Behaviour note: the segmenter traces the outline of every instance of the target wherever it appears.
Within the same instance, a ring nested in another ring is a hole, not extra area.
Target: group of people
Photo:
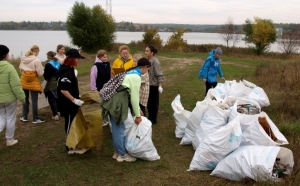
[[[19,142],[14,139],[14,134],[17,109],[17,99],[23,104],[22,116],[20,120],[25,122],[28,121],[29,106],[29,94],[31,95],[32,113],[33,116],[32,123],[41,123],[46,121],[38,116],[38,94],[43,92],[48,99],[52,113],[52,120],[59,120],[59,117],[64,117],[65,121],[65,133],[67,137],[73,120],[77,113],[80,106],[84,103],[80,98],[77,76],[77,72],[75,68],[78,65],[79,59],[85,59],[76,49],[70,49],[65,53],[65,49],[63,45],[57,45],[57,53],[50,51],[47,53],[48,61],[44,69],[41,62],[37,57],[39,53],[39,47],[34,45],[29,49],[21,59],[20,67],[21,77],[19,78],[17,71],[7,60],[9,56],[9,49],[4,45],[0,45],[0,132],[6,126],[6,145],[11,146]],[[114,151],[113,158],[120,162],[126,161],[131,162],[137,160],[128,154],[125,148],[125,138],[124,134],[125,128],[124,122],[128,116],[128,108],[135,118],[134,121],[137,125],[142,121],[141,116],[146,116],[146,107],[148,112],[148,118],[153,124],[157,124],[157,118],[159,103],[159,95],[163,90],[162,85],[164,78],[159,60],[155,56],[157,49],[152,46],[147,46],[145,50],[145,58],[139,54],[131,55],[129,47],[125,45],[119,46],[119,57],[115,60],[111,66],[108,60],[108,53],[104,50],[99,50],[96,56],[95,61],[91,68],[90,77],[90,90],[99,92],[101,103],[103,122],[104,126],[109,120],[112,125],[112,134],[115,153]],[[206,93],[210,87],[216,87],[217,77],[217,72],[223,80],[225,80],[220,66],[220,57],[222,50],[218,47],[206,60],[203,67],[204,69],[202,76],[207,88]],[[43,91],[40,81],[39,76],[43,76],[47,83]],[[82,153],[81,149],[70,149],[66,147],[67,151],[72,154],[76,151]]]

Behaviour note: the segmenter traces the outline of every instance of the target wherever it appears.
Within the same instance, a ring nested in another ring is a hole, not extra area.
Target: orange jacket
[[[34,91],[39,91],[37,92],[42,93],[42,87],[36,71],[22,71],[22,75],[21,76],[20,81],[22,88],[22,89]]]

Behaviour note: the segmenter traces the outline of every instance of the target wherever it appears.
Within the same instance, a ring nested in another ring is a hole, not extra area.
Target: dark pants
[[[22,108],[23,116],[27,116],[29,113],[29,104],[30,106],[29,99],[29,91],[31,96],[32,111],[33,115],[33,119],[38,117],[38,96],[39,92],[35,91],[32,91],[23,89],[24,92],[26,97],[25,102],[25,104],[23,104],[23,110]]]
[[[45,94],[48,100],[48,102],[50,106],[52,113],[53,117],[54,116],[58,115],[58,108],[57,103],[58,99],[57,99],[53,96],[52,92],[45,92]]]
[[[66,137],[65,136],[66,140],[69,133],[70,128],[73,120],[77,113],[78,112],[74,113],[76,112],[72,113],[64,113],[64,115],[63,115],[65,119],[65,131]],[[69,151],[69,149],[66,145],[66,150]]]
[[[153,123],[151,124],[156,124],[157,122],[157,117],[159,105],[159,97],[158,86],[150,86],[150,90],[148,102],[147,106],[148,114],[148,119]]]
[[[215,88],[217,84],[217,82],[211,83],[210,84],[207,80],[205,84],[206,84],[206,91],[205,96],[206,96],[209,89],[211,88]]]
[[[141,104],[139,104],[140,108],[142,111],[145,117],[146,117],[146,107]]]

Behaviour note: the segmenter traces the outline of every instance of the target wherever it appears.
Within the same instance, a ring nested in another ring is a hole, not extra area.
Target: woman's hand
[[[207,79],[203,79],[204,83],[206,83]]]
[[[222,76],[222,81],[225,82],[225,78],[223,77]]]
[[[138,126],[139,124],[142,120],[142,118],[141,117],[137,117],[135,118],[135,122]]]

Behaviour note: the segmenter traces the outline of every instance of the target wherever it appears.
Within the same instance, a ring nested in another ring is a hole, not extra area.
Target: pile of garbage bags
[[[176,96],[171,105],[174,111],[174,118],[176,126],[175,133],[175,138],[181,138],[180,145],[192,145],[195,151],[194,156],[190,164],[188,171],[197,170],[205,171],[212,170],[211,175],[237,181],[250,178],[254,180],[270,180],[279,181],[284,174],[290,174],[294,163],[292,150],[279,146],[288,144],[287,140],[265,112],[261,111],[262,108],[270,105],[268,97],[262,88],[246,80],[241,80],[237,82],[234,80],[223,83],[218,83],[214,89],[210,89],[203,101],[198,101],[195,108],[191,111],[186,111],[180,101],[180,95]]]

